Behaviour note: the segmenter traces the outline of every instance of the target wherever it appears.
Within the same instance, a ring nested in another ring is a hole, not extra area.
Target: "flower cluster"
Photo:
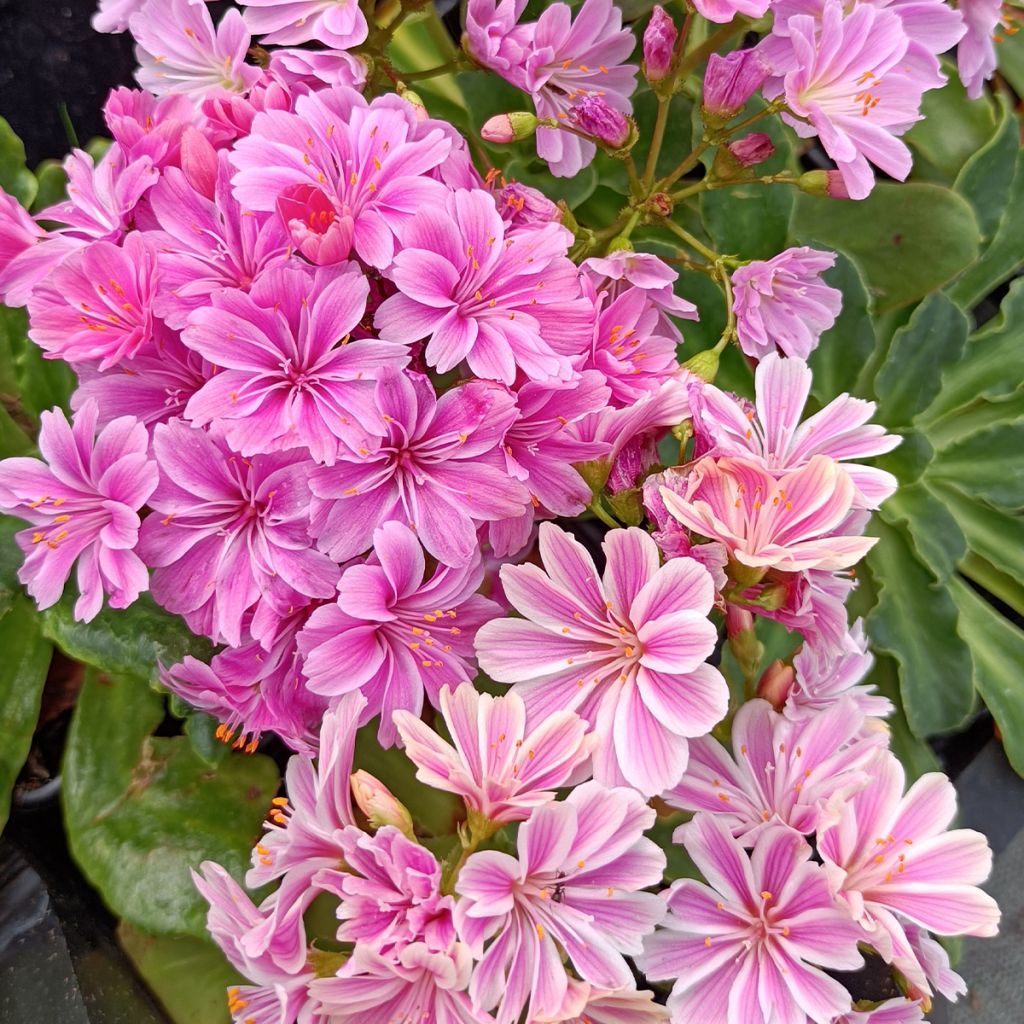
[[[873,692],[864,630],[846,612],[855,566],[875,542],[865,528],[897,481],[870,460],[901,442],[872,420],[874,404],[843,393],[804,419],[813,379],[807,359],[840,315],[843,294],[825,280],[837,254],[799,246],[763,260],[718,259],[705,267],[731,303],[722,344],[684,365],[682,321],[698,319],[669,261],[631,248],[639,207],[612,233],[594,235],[536,189],[478,170],[467,140],[408,91],[383,92],[369,46],[381,30],[355,0],[248,0],[219,20],[198,0],[103,0],[96,29],[133,33],[141,90],[116,89],[104,109],[113,144],[98,160],[78,150],[66,160],[67,199],[32,216],[0,193],[0,300],[28,310],[31,341],[75,370],[74,415],[43,413],[37,458],[0,462],[0,508],[26,521],[20,577],[41,608],[56,603],[77,565],[76,619],[131,605],[143,592],[220,648],[212,659],[161,666],[165,688],[220,720],[219,735],[251,752],[270,731],[294,751],[245,884],[275,887],[259,904],[221,866],[207,861],[196,874],[212,936],[248,984],[228,991],[235,1024],[518,1024],[739,1024],[914,1020],[937,992],[954,998],[963,987],[933,935],[993,935],[999,911],[982,889],[991,855],[980,834],[948,828],[956,808],[950,781],[928,774],[909,787],[888,743],[889,700]],[[876,168],[903,179],[911,157],[899,137],[919,118],[922,93],[945,81],[937,56],[962,38],[960,68],[972,93],[990,73],[987,3],[694,0],[705,20],[774,17],[760,44],[707,61],[701,117],[721,132],[757,94],[802,137],[816,137],[835,164],[831,194],[865,198]],[[531,136],[554,175],[574,175],[602,150],[620,159],[634,141],[635,35],[609,0],[549,4],[536,22],[524,23],[525,0],[469,0],[464,45],[469,58],[530,96],[537,114],[502,114],[484,138]],[[353,763],[358,730],[380,748],[401,747],[417,773],[416,799],[445,801],[451,828],[432,835],[374,775]],[[643,73],[654,91],[672,87],[686,34],[657,6],[643,35]],[[868,1017],[834,973],[859,970],[866,952],[892,966],[906,993]],[[667,856],[648,832],[682,810],[692,817],[673,833],[703,877],[665,882]],[[754,367],[753,401],[714,386],[719,350],[733,340]],[[758,620],[778,622],[792,637],[791,653],[761,672]],[[724,159],[735,172],[770,156],[770,137],[736,139]],[[306,934],[312,902],[336,912],[330,935]],[[638,985],[634,968],[673,987],[666,1007]],[[745,700],[726,677],[723,642],[746,679]]]

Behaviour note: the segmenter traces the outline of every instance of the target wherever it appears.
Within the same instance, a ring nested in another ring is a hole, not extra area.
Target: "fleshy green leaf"
[[[929,470],[931,477],[949,483],[998,506],[1009,509],[1024,506],[1024,418],[1004,421],[972,433],[940,450]]]
[[[879,588],[879,601],[865,622],[874,648],[893,656],[899,664],[901,702],[911,731],[919,738],[955,730],[965,722],[974,707],[971,653],[959,634],[957,610],[947,589],[936,585],[936,578],[916,557],[908,537],[901,531],[876,520],[872,525],[880,540],[867,556],[871,573]]]
[[[856,203],[798,194],[792,229],[797,238],[812,237],[853,257],[863,272],[879,313],[909,304],[949,281],[978,257],[980,232],[971,205],[954,191],[936,185],[913,183],[878,183],[869,197]]]
[[[60,162],[51,159],[43,161],[35,170],[38,186],[37,194],[33,203],[32,210],[35,214],[63,200],[66,196],[67,176]]]
[[[943,371],[955,365],[962,352],[969,332],[969,322],[964,313],[943,293],[939,292],[929,296],[916,308],[908,324],[895,331],[887,358],[876,378],[876,393],[879,399],[878,420],[892,427],[908,426],[931,404],[940,390]]]
[[[890,748],[906,769],[908,783],[929,772],[940,770],[940,764],[928,744],[914,735],[911,731],[901,705],[899,674],[898,664],[891,657],[881,655],[876,657],[875,664],[867,681],[875,685],[879,693],[892,701],[896,709],[885,721],[890,733]]]
[[[51,658],[52,646],[41,635],[37,613],[32,602],[18,595],[0,619],[0,738],[0,830],[8,818],[12,788],[28,754],[39,713],[42,692]]]
[[[115,914],[154,934],[183,933],[203,937],[206,908],[188,873],[206,859],[215,860],[238,878],[244,872],[270,801],[280,784],[276,765],[263,755],[234,754],[217,770],[197,757],[186,737],[155,737],[150,735],[164,717],[164,702],[142,680],[88,673],[69,731],[63,766],[65,823],[70,848],[81,869]]]
[[[30,206],[36,194],[38,186],[36,178],[26,166],[24,146],[7,121],[0,116],[0,188],[16,198],[26,209]]]
[[[916,553],[939,581],[945,583],[967,551],[967,542],[957,521],[940,499],[933,494],[922,481],[901,488],[883,504],[881,515],[892,524],[905,523]]]

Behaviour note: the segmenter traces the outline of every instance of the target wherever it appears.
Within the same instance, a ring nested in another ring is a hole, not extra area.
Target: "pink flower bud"
[[[218,166],[218,157],[215,149],[204,135],[194,127],[187,127],[182,135],[181,144],[181,167],[185,177],[193,188],[208,199],[214,200]]]
[[[650,83],[661,81],[668,75],[671,68],[678,32],[672,19],[659,4],[653,8],[650,20],[643,36],[643,56],[645,76]]]
[[[795,683],[795,673],[793,667],[785,664],[779,659],[770,664],[759,680],[756,693],[758,697],[767,700],[778,711],[782,709]]]
[[[352,245],[354,230],[354,221],[347,207],[339,213],[330,198],[319,188],[311,184],[295,184],[282,191],[277,200],[277,210],[289,231],[297,251],[315,265],[328,265],[347,259]]]
[[[351,775],[351,788],[357,805],[374,828],[390,825],[398,829],[415,842],[413,823],[409,811],[398,801],[387,787],[372,775],[364,770],[359,770]]]
[[[526,112],[512,112],[491,117],[482,127],[480,134],[483,139],[492,143],[505,144],[528,139],[534,135],[537,125],[537,119],[534,114]]]
[[[753,49],[732,52],[724,56],[713,53],[709,57],[704,79],[702,107],[702,113],[706,122],[722,124],[730,120],[742,111],[748,101],[760,87],[767,76],[767,70],[759,54]]]
[[[619,149],[626,145],[632,135],[630,122],[624,115],[610,106],[601,96],[592,95],[583,97],[570,108],[569,117],[573,124],[582,132],[592,137],[613,149]]]
[[[850,196],[841,172],[834,170],[816,170],[803,173],[798,180],[797,184],[801,191],[809,194],[837,199],[849,199]]]
[[[774,145],[770,137],[763,133],[752,133],[735,141],[727,146],[728,151],[735,160],[744,167],[754,166],[771,158],[775,151]]]

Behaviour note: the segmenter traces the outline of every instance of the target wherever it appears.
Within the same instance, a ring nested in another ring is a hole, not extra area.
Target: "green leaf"
[[[1024,419],[1019,418],[1008,422],[998,422],[987,428],[974,433],[940,450],[928,472],[934,479],[942,480],[1003,508],[1016,508],[1024,506]]]
[[[906,533],[877,520],[872,524],[880,539],[867,556],[868,564],[879,589],[879,600],[865,623],[874,648],[893,656],[899,664],[901,702],[913,735],[924,737],[955,730],[965,722],[974,707],[971,653],[959,634],[957,610],[947,589],[936,585],[936,578],[916,557]]]
[[[912,429],[904,433],[902,443],[892,451],[876,458],[873,464],[897,477],[901,485],[909,485],[919,480],[930,464],[934,456],[934,449],[927,436],[918,430]]]
[[[212,942],[186,936],[157,936],[149,934],[123,921],[118,925],[117,934],[122,947],[174,1024],[230,1024],[231,1017],[227,1009],[226,989],[231,986],[247,984]]]
[[[23,594],[23,588],[18,579],[18,571],[25,557],[15,539],[15,534],[26,527],[26,523],[13,517],[0,515],[0,615],[5,614],[12,606],[16,598]]]
[[[0,701],[0,794],[0,831],[7,821],[12,788],[28,754],[38,717],[42,692],[52,654],[52,646],[41,636],[37,612],[31,601],[19,595],[0,619]]]
[[[233,754],[217,771],[196,756],[186,737],[155,737],[150,735],[164,717],[163,700],[140,680],[105,676],[89,671],[74,714],[64,756],[62,794],[69,847],[81,869],[115,914],[154,934],[183,933],[203,937],[206,908],[188,873],[206,859],[216,860],[237,878],[243,874],[280,777],[272,760],[261,755]]]
[[[878,183],[869,197],[860,202],[844,201],[798,194],[792,228],[796,237],[814,237],[827,246],[837,248],[855,259],[863,272],[879,313],[909,304],[949,281],[977,258],[980,234],[971,205],[954,191],[936,185],[913,183]]]
[[[6,409],[0,406],[0,458],[29,455],[34,449],[35,445],[22,426],[17,423]]]
[[[598,185],[598,177],[593,165],[588,165],[572,177],[555,177],[548,169],[546,163],[534,155],[512,158],[505,163],[505,174],[509,178],[535,188],[554,201],[564,200],[570,209],[574,209],[587,200],[594,192]]]
[[[928,744],[912,734],[901,704],[898,664],[890,657],[881,654],[876,660],[867,682],[875,685],[879,693],[892,701],[896,710],[885,720],[890,734],[890,748],[906,769],[908,784],[926,773],[940,770],[940,764]]]
[[[1017,773],[1024,776],[1024,675],[1020,670],[1024,662],[1024,632],[1011,623],[964,582],[955,578],[949,588],[959,610],[965,635],[970,643],[974,661],[974,683],[981,697],[999,726],[1007,756]]]
[[[122,610],[105,608],[89,623],[74,621],[74,595],[66,593],[61,602],[42,613],[44,633],[71,658],[104,671],[141,680],[146,683],[157,683],[159,676],[158,662],[169,667],[189,654],[208,662],[212,649],[208,641],[193,634],[181,619],[162,610],[145,593],[129,608]]]
[[[914,311],[909,322],[895,332],[886,360],[877,376],[875,389],[880,402],[877,419],[891,427],[909,426],[921,412],[928,408],[940,391],[943,372],[957,362],[964,348],[969,331],[969,322],[964,313],[944,293],[938,292],[927,297]]]
[[[663,177],[673,170],[691,152],[693,135],[692,126],[693,102],[681,92],[671,99],[664,137],[656,168],[656,178]],[[645,166],[650,141],[652,137],[658,104],[657,98],[652,91],[648,90],[637,96],[634,106],[634,116],[638,131],[638,143],[633,152],[638,167],[642,170]]]
[[[216,733],[220,724],[216,718],[202,712],[189,710],[185,718],[183,728],[184,735],[190,740],[193,751],[207,764],[215,766],[222,764],[230,755],[231,747],[218,738]]]
[[[42,352],[28,337],[27,315],[24,309],[13,309],[0,306],[0,359],[4,364],[0,369],[0,389],[19,396],[21,408],[37,420],[42,411],[58,406],[66,410],[70,408],[70,396],[76,384],[74,372],[62,360],[45,360]]]
[[[0,116],[0,188],[16,198],[27,209],[35,197],[38,186],[36,178],[26,166],[24,146],[7,121]]]
[[[49,159],[42,162],[35,170],[38,186],[37,194],[32,206],[32,212],[36,213],[61,201],[66,197],[67,177],[60,161]]]
[[[933,494],[922,481],[901,488],[883,504],[881,515],[891,524],[905,523],[917,554],[940,583],[945,583],[967,551],[967,541],[957,521],[940,499]]]

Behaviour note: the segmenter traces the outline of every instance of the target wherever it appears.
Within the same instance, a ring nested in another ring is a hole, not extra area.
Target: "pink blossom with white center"
[[[541,718],[565,708],[579,713],[602,739],[594,753],[594,777],[607,784],[630,784],[648,796],[674,786],[686,766],[688,738],[704,735],[726,714],[729,689],[718,671],[705,663],[717,643],[717,631],[707,618],[715,595],[711,576],[691,559],[675,559],[661,567],[656,543],[642,529],[614,530],[605,535],[604,548],[607,564],[602,578],[585,548],[553,524],[540,525],[539,548],[545,569],[534,565],[504,566],[500,575],[507,599],[526,619],[500,618],[483,625],[477,636],[476,648],[481,667],[496,681],[514,683],[531,717]]]
[[[666,863],[664,853],[642,833],[654,823],[655,814],[634,790],[605,788],[592,781],[574,789],[564,802],[538,807],[518,831],[516,857],[496,851],[474,852],[461,869],[457,883],[456,923],[461,936],[479,961],[469,988],[475,1010],[496,1009],[497,1024],[512,1024],[526,1007],[528,1018],[549,1016],[563,1005],[568,987],[563,953],[581,979],[604,989],[616,990],[633,986],[633,976],[623,956],[640,953],[642,939],[664,915],[664,905],[657,896],[639,890],[660,881]]]
[[[946,830],[956,814],[956,793],[950,780],[938,772],[921,776],[904,795],[905,772],[899,761],[889,751],[882,751],[869,769],[870,783],[848,800],[838,821],[819,832],[817,846],[834,889],[862,929],[861,936],[925,995],[931,992],[926,973],[907,933],[907,923],[943,935],[991,936],[997,933],[1000,912],[993,898],[977,887],[990,874],[992,855],[985,836],[970,829]]]
[[[337,215],[352,217],[354,250],[361,260],[380,270],[390,265],[398,248],[394,235],[425,209],[443,202],[447,190],[428,174],[438,169],[452,153],[453,141],[435,122],[417,123],[411,104],[397,97],[382,96],[369,103],[353,89],[340,86],[298,97],[294,112],[264,111],[253,120],[251,134],[239,140],[231,156],[237,170],[233,182],[238,199],[245,207],[258,211],[276,211],[279,195],[291,186],[304,183],[321,189],[333,204]]]
[[[768,100],[783,96],[790,109],[806,121],[783,116],[801,138],[818,136],[826,152],[838,165],[851,199],[864,199],[875,185],[871,162],[897,180],[905,180],[912,166],[911,152],[898,138],[920,119],[921,94],[933,85],[930,75],[905,63],[909,40],[898,13],[858,3],[847,17],[839,0],[827,0],[820,21],[809,15],[794,15],[786,23],[795,57],[793,69],[767,82],[763,91]]]
[[[168,610],[183,615],[193,631],[236,647],[241,643],[243,617],[249,611],[256,611],[267,602],[276,606],[296,591],[305,598],[325,598],[333,595],[338,573],[336,564],[310,546],[308,531],[309,500],[307,456],[301,452],[276,453],[245,459],[232,450],[219,432],[197,430],[178,420],[156,426],[152,444],[161,472],[161,482],[149,501],[153,511],[143,523],[139,552],[153,569],[153,597]]]
[[[491,822],[503,824],[527,819],[535,808],[554,800],[555,790],[569,783],[587,761],[598,738],[587,734],[587,723],[572,711],[555,712],[541,721],[528,721],[524,701],[513,691],[499,697],[477,693],[471,683],[463,683],[453,691],[448,686],[441,689],[439,706],[453,743],[447,743],[416,716],[406,711],[395,711],[394,722],[410,760],[417,766],[417,778],[426,785],[462,796],[471,813]]]
[[[957,48],[958,73],[967,90],[968,98],[977,99],[982,97],[984,82],[994,74],[998,61],[994,39],[1004,18],[1004,5],[1002,0],[959,0],[957,7],[964,20],[965,32]]]
[[[385,522],[373,534],[373,556],[364,564],[351,565],[343,571],[336,604],[326,605],[314,612],[298,641],[310,690],[331,697],[358,689],[368,697],[362,721],[380,714],[378,737],[382,745],[391,746],[398,737],[391,713],[400,708],[420,715],[425,694],[436,707],[441,688],[474,679],[473,639],[481,623],[501,613],[497,605],[475,593],[484,579],[479,554],[461,568],[439,565],[429,579],[425,578],[425,555],[414,533],[399,522]]]
[[[207,6],[187,0],[148,0],[143,9],[129,18],[129,28],[137,43],[136,56],[141,66],[135,75],[140,85],[156,95],[183,94],[198,100],[222,92],[246,92],[261,76],[260,68],[244,63],[251,40],[240,11],[229,9],[215,28]]]
[[[802,359],[781,357],[773,352],[760,361],[755,372],[755,402],[754,406],[707,383],[690,393],[698,456],[738,456],[755,459],[775,475],[803,467],[815,456],[824,455],[843,462],[842,470],[851,478],[857,490],[854,507],[875,509],[897,488],[893,474],[877,468],[847,462],[852,459],[872,457],[890,452],[901,443],[901,437],[867,421],[875,411],[875,403],[842,394],[803,422],[799,421],[810,393],[813,373]]]
[[[701,813],[680,829],[686,850],[709,884],[685,878],[675,882],[665,895],[670,911],[659,930],[646,939],[638,965],[651,980],[677,979],[668,1002],[674,1024],[721,1024],[726,1020],[754,1024],[831,1024],[836,1016],[852,1009],[849,992],[821,968],[850,971],[864,966],[857,944],[863,933],[831,895],[823,868],[809,859],[810,848],[798,832],[779,826],[762,831],[750,855],[717,816]]]
[[[157,484],[157,465],[147,456],[148,440],[144,427],[131,415],[115,419],[96,434],[98,410],[95,402],[87,402],[79,409],[70,425],[60,409],[42,413],[38,444],[44,460],[16,457],[0,461],[0,509],[33,525],[15,536],[26,557],[17,575],[41,609],[52,606],[59,599],[76,560],[79,595],[74,611],[75,619],[88,622],[100,611],[105,593],[112,608],[125,608],[134,602],[149,583],[145,565],[135,552],[140,524],[138,510],[145,505]]]
[[[775,476],[754,461],[737,457],[703,458],[686,475],[686,490],[680,495],[664,486],[660,493],[668,511],[692,532],[724,545],[733,561],[756,570],[796,573],[810,569],[844,569],[857,563],[878,539],[836,532],[848,527],[855,497],[854,484],[838,462],[824,455],[814,455],[803,467]]]
[[[731,732],[732,754],[710,736],[691,741],[689,765],[680,782],[662,796],[670,805],[690,812],[702,811],[716,814],[746,846],[752,846],[763,829],[781,823],[805,835],[814,832],[823,822],[835,820],[837,802],[865,785],[868,780],[865,769],[887,737],[881,733],[863,736],[864,716],[849,699],[841,701],[814,715],[796,723],[775,712],[767,701],[757,699],[743,703],[736,715]]]
[[[368,24],[357,0],[244,0],[244,21],[253,34],[261,36],[263,44],[277,44],[290,45],[314,42],[344,50],[357,46],[367,39]]]

